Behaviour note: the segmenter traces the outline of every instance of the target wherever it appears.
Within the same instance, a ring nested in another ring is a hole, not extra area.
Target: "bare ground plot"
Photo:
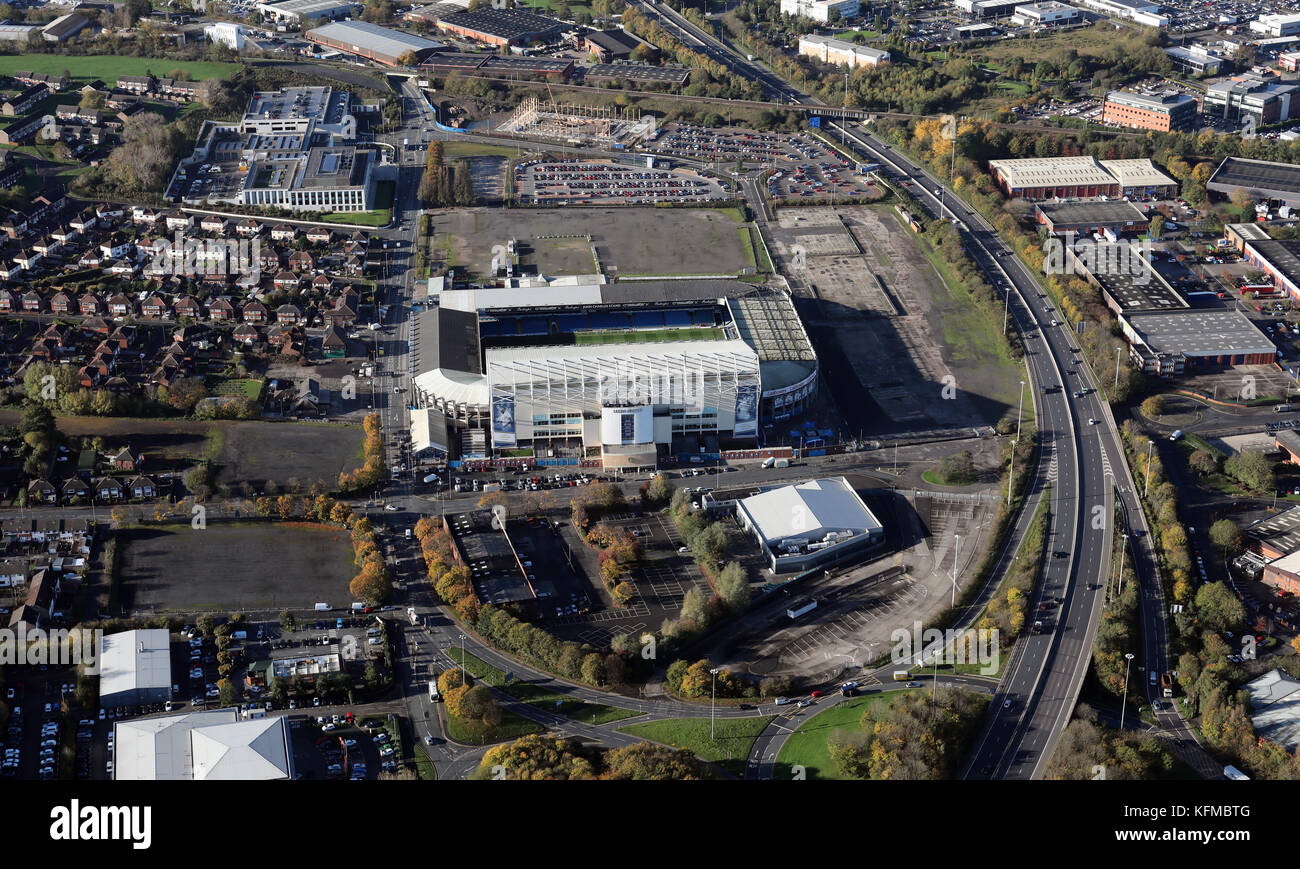
[[[320,479],[333,487],[340,472],[358,467],[364,434],[360,426],[337,424],[172,420],[59,416],[56,423],[61,432],[70,437],[102,437],[107,449],[127,445],[145,456],[145,471],[181,469],[206,458],[218,464],[218,484],[232,488],[246,480],[258,487],[270,479],[283,486],[293,477],[305,483]],[[16,425],[21,416],[17,411],[0,411],[0,425]]]
[[[122,548],[120,599],[127,614],[245,610],[270,611],[311,608],[318,601],[333,602],[336,607],[350,599],[348,584],[355,574],[351,544],[346,529],[291,523],[212,524],[200,531],[186,526],[132,529],[121,533]]]
[[[1016,401],[1021,368],[1001,355],[988,326],[972,315],[969,301],[948,290],[910,232],[884,208],[841,207],[832,214],[816,214],[814,209],[782,210],[778,227],[771,230],[794,287],[805,300],[799,307],[822,358],[827,380],[849,425],[868,434],[995,424]],[[804,269],[794,268],[793,246],[802,244]],[[828,243],[835,236],[833,218],[843,238]],[[844,253],[853,245],[861,254]]]
[[[863,564],[791,591],[788,597],[777,591],[771,603],[763,603],[745,619],[745,630],[736,632],[737,639],[709,652],[709,658],[734,671],[815,679],[858,668],[889,653],[895,641],[890,637],[897,628],[911,632],[914,622],[927,623],[951,601],[954,558],[959,596],[964,590],[986,544],[994,504],[938,496],[898,498],[890,505],[877,495],[870,504],[886,528],[888,551]],[[791,596],[814,596],[820,605],[793,623],[783,612]],[[960,535],[960,546],[956,546],[954,535]]]
[[[476,208],[437,211],[431,219],[430,259],[483,276],[491,269],[493,245],[502,245],[513,238],[533,245],[536,271],[549,275],[583,273],[590,270],[590,254],[564,246],[549,252],[537,242],[549,240],[545,237],[568,237],[584,241],[589,233],[597,249],[603,269],[614,275],[682,275],[733,274],[754,265],[752,252],[742,240],[740,230],[745,226],[731,210],[669,208],[614,208],[490,210]]]

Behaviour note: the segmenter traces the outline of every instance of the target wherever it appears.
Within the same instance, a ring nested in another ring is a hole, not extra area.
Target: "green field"
[[[716,763],[735,776],[743,776],[748,757],[755,741],[771,720],[773,716],[716,719],[716,738],[710,739],[710,718],[671,719],[631,725],[619,728],[621,732],[692,751],[700,759]]]
[[[835,730],[857,730],[863,711],[867,708],[883,710],[899,692],[888,692],[847,700],[809,718],[787,739],[777,758],[773,775],[774,780],[791,780],[794,766],[803,766],[807,779],[831,780],[841,778],[832,763],[826,740]]]
[[[661,343],[675,341],[692,341],[721,340],[725,338],[723,329],[704,327],[692,328],[636,330],[623,331],[615,330],[604,330],[584,332],[574,333],[575,344],[648,343]]]
[[[255,379],[224,379],[215,383],[212,389],[214,395],[237,395],[256,400],[261,396],[263,381]]]
[[[183,61],[164,58],[149,58],[114,56],[22,55],[0,55],[0,74],[10,75],[19,70],[45,74],[57,75],[67,70],[73,79],[86,80],[101,79],[111,86],[119,75],[144,75],[148,73],[161,77],[169,77],[174,70],[185,70],[196,81],[211,78],[228,79],[241,68],[239,64],[201,61]]]
[[[506,683],[505,674],[500,670],[465,651],[464,656],[464,669],[477,680],[497,689],[514,698],[549,712],[564,715],[584,723],[603,724],[635,716],[640,713],[625,709],[571,699],[562,693],[526,682],[516,680]],[[458,667],[461,663],[462,653],[459,647],[449,647],[443,650]]]

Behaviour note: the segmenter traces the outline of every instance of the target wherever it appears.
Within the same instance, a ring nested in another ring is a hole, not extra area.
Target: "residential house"
[[[157,487],[153,480],[146,476],[137,476],[130,480],[125,485],[125,490],[129,498],[142,499],[154,499],[157,495]]]
[[[53,503],[57,501],[57,490],[49,481],[42,478],[33,480],[27,485],[27,496],[29,501],[35,501],[49,503]]]
[[[106,501],[113,501],[120,500],[123,496],[123,490],[118,481],[111,477],[103,477],[95,481],[93,489],[97,500]]]
[[[267,307],[259,301],[253,300],[244,305],[242,312],[242,316],[243,322],[251,324],[262,324],[268,321],[269,313]]]
[[[90,291],[81,295],[78,301],[78,308],[81,315],[89,317],[98,316],[106,311],[106,307],[100,298]]]
[[[191,295],[187,294],[178,299],[174,306],[174,311],[177,318],[201,319],[203,315],[203,309],[201,303]]]
[[[293,242],[297,235],[297,229],[291,225],[282,223],[276,225],[271,229],[270,236],[272,240],[283,242]]]

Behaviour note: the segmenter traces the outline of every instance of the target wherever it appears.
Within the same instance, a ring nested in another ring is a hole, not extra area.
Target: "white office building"
[[[1293,36],[1300,33],[1300,14],[1281,15],[1277,14],[1260,15],[1256,20],[1251,21],[1249,27],[1252,32],[1276,38]]]
[[[238,52],[243,51],[248,42],[247,32],[243,26],[229,22],[217,22],[204,28],[205,36],[209,42],[226,46]]]
[[[850,41],[817,35],[803,35],[799,41],[799,53],[804,56],[813,57],[823,62],[851,68],[866,67],[874,67],[890,61],[890,53],[884,50],[858,45]]]
[[[780,0],[780,13],[788,15],[807,18],[822,23],[829,23],[833,13],[838,13],[839,19],[847,19],[857,17],[860,11],[860,0]]]

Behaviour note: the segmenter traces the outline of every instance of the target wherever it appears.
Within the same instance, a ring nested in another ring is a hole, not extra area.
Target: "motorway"
[[[1049,557],[1030,606],[1036,615],[1047,604],[1046,630],[1019,641],[991,708],[991,713],[964,774],[972,778],[1041,778],[1076,702],[1091,659],[1091,648],[1104,603],[1103,592],[1112,569],[1114,499],[1118,496],[1125,518],[1127,540],[1141,589],[1142,648],[1133,650],[1139,658],[1136,693],[1156,690],[1141,673],[1170,669],[1164,618],[1165,605],[1146,522],[1108,404],[1100,396],[1092,371],[1077,359],[1074,338],[1043,293],[1035,278],[988,224],[931,175],[859,126],[845,122],[826,124],[866,160],[882,163],[884,174],[901,183],[936,217],[948,217],[959,227],[969,253],[1007,300],[1008,310],[1025,340],[1027,381],[1035,404],[1042,455],[1030,493],[1029,504],[1050,483],[1049,553],[1065,553],[1063,558]],[[817,102],[653,0],[640,0],[638,4],[691,38],[692,44],[783,98],[806,104]],[[1179,713],[1168,708],[1157,715],[1161,726],[1172,734],[1177,749],[1197,756],[1194,766],[1204,774],[1207,764]],[[1094,391],[1078,395],[1084,385]]]

